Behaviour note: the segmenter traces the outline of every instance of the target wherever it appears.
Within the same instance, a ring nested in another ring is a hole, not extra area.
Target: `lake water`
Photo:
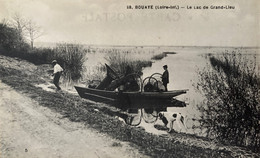
[[[226,51],[230,52],[235,51],[241,53],[250,57],[255,54],[257,55],[257,61],[259,66],[259,49],[247,48],[240,49],[236,48],[223,48],[189,47],[150,47],[148,48],[120,48],[123,49],[127,49],[132,51],[131,57],[134,58],[145,59],[149,60],[154,54],[158,54],[164,52],[175,52],[178,54],[169,54],[161,60],[154,61],[151,67],[144,68],[143,73],[143,78],[147,77],[155,73],[163,73],[163,65],[168,65],[168,67],[170,82],[168,85],[169,90],[189,89],[188,93],[177,97],[178,100],[185,101],[187,104],[187,106],[183,108],[168,108],[167,111],[172,112],[180,112],[185,117],[186,121],[187,129],[181,129],[174,125],[175,130],[183,132],[195,134],[199,135],[203,135],[203,131],[191,129],[193,125],[198,125],[197,118],[199,118],[200,114],[196,107],[197,104],[202,104],[203,97],[200,93],[196,92],[193,84],[197,84],[198,76],[197,71],[203,69],[208,61],[204,56],[204,55],[208,53],[215,54],[222,53]],[[103,64],[107,61],[105,59],[106,53],[102,53],[97,51],[97,52],[88,54],[87,57],[88,59],[85,65],[88,71],[88,74],[94,74],[97,72],[95,70],[97,65]],[[164,134],[166,131],[160,131],[154,128],[154,124],[161,124],[163,123],[159,120],[153,124],[148,124],[143,121],[140,126],[144,127],[147,131],[156,134]]]

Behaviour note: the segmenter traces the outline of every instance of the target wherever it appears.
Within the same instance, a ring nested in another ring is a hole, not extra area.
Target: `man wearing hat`
[[[167,69],[169,67],[166,65],[164,65],[163,68],[165,71],[163,72],[162,79],[163,84],[165,88],[165,91],[168,91],[167,86],[167,85],[169,82],[169,73]]]
[[[57,90],[61,90],[61,89],[59,85],[59,80],[61,75],[63,71],[62,67],[58,64],[56,60],[54,60],[53,59],[52,64],[54,68],[53,73],[54,77],[53,82],[54,84],[57,88]]]

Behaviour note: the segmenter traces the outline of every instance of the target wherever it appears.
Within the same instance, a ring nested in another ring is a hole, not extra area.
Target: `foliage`
[[[26,51],[2,51],[0,54],[2,54],[6,56],[14,57],[18,57],[18,58],[26,60],[32,63],[37,65],[49,63],[51,57],[53,53],[53,50],[48,48],[37,48],[39,49],[29,50],[29,49]]]
[[[160,60],[167,56],[167,54],[163,52],[163,53],[155,55],[150,59],[156,60]]]
[[[24,41],[22,36],[17,29],[13,28],[9,26],[5,23],[0,23],[0,50],[4,52],[11,51],[23,51],[28,49],[29,47],[29,45]]]
[[[47,49],[49,48],[30,50],[29,44],[27,44],[19,30],[11,27],[6,24],[2,23],[0,23],[0,46],[1,54],[12,57],[16,57],[27,60],[28,61],[38,65],[40,64],[44,64],[48,62],[50,54],[53,54],[52,49]]]
[[[104,65],[99,64],[99,65],[94,66],[94,68],[92,69],[87,69],[85,66],[84,71],[81,83],[86,83],[88,85],[99,85],[102,80],[106,77],[106,66]]]
[[[131,71],[131,73],[135,73],[141,75],[142,73],[142,68],[147,67],[152,65],[152,62],[147,60],[133,59],[128,51],[120,51],[112,50],[107,54],[106,59],[109,63],[109,64],[118,74],[123,75],[128,71]],[[130,70],[129,69],[130,67]]]
[[[246,146],[256,151],[260,152],[260,117],[259,92],[260,86],[259,69],[257,66],[256,56],[250,58],[235,52],[230,53],[226,52],[221,55],[215,56],[209,56],[211,66],[208,64],[206,68],[198,72],[199,74],[199,80],[197,84],[197,89],[206,96],[205,105],[199,105],[198,107],[202,114],[201,123],[201,128],[208,128],[208,134],[224,142],[230,142],[237,145]]]
[[[81,45],[77,44],[70,44],[64,43],[62,44],[58,44],[54,50],[53,49],[54,52],[50,58],[53,60],[57,60],[59,64],[63,67],[64,71],[64,79],[69,82],[73,81],[77,81],[82,77],[83,65],[84,61],[86,60],[85,57],[86,52],[85,51]]]
[[[55,49],[48,48],[44,48],[30,49],[30,47],[23,39],[22,35],[17,29],[13,28],[1,23],[0,26],[0,46],[1,54],[12,57],[17,57],[28,61],[37,65],[44,64],[50,64],[53,59],[56,59],[62,66],[65,70],[63,75],[66,81],[76,81],[80,79],[82,75],[83,65],[85,58],[85,51],[82,46],[75,44],[58,44]]]

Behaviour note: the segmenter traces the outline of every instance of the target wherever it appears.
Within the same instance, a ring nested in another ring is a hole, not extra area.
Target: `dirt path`
[[[1,148],[0,157],[7,158],[25,157],[27,158],[32,157],[36,158],[47,157],[57,158],[56,157],[68,158],[75,157],[79,158],[83,157],[96,158],[123,157],[148,157],[141,154],[136,149],[125,142],[121,142],[108,137],[107,135],[101,134],[96,131],[87,128],[87,127],[80,123],[71,122],[60,115],[51,111],[50,109],[40,106],[34,101],[27,97],[19,93],[18,93],[8,86],[0,82],[0,142]]]

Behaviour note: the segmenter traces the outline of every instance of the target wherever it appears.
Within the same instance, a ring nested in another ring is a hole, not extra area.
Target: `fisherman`
[[[52,62],[53,68],[54,66],[53,75],[54,76],[53,81],[54,85],[56,86],[58,91],[62,89],[60,88],[59,84],[59,80],[61,75],[63,71],[63,68],[58,64],[56,60],[53,60]]]
[[[159,119],[161,119],[165,126],[166,127],[168,128],[168,133],[170,133],[173,129],[173,125],[176,120],[176,123],[179,129],[183,129],[181,128],[184,127],[186,131],[186,126],[184,122],[184,117],[180,114],[182,113],[173,113],[169,112],[161,113],[160,111],[159,115],[158,113]]]
[[[165,71],[163,72],[162,79],[163,84],[165,88],[165,91],[168,91],[167,86],[167,85],[169,82],[169,73],[167,69],[169,67],[166,65],[164,65],[163,68]]]

